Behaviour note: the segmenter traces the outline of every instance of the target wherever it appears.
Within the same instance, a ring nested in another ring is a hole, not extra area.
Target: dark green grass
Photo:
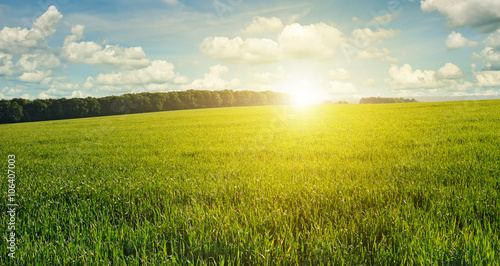
[[[22,124],[0,125],[2,172],[7,173],[7,154],[16,154],[18,200],[17,249],[15,260],[8,258],[5,242],[0,250],[0,264],[39,265],[151,264],[290,265],[377,265],[491,265],[500,264],[500,101],[473,101],[465,102],[379,105],[328,105],[305,107],[280,106],[193,110]],[[7,182],[3,178],[0,211],[5,214]],[[6,238],[7,215],[1,215],[2,239]]]

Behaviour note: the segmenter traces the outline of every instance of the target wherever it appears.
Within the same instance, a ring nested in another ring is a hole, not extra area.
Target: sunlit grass
[[[21,265],[82,264],[153,264],[176,263],[265,265],[284,264],[314,265],[321,264],[472,264],[499,264],[500,170],[500,101],[377,105],[318,105],[306,107],[278,106],[193,110],[20,124],[0,125],[1,140],[0,147],[6,163],[7,154],[17,154],[19,202],[18,249],[15,262]],[[7,256],[7,248],[0,250],[0,264],[14,264]],[[2,182],[2,191],[6,191],[7,182]],[[6,194],[2,192],[2,202],[6,203]],[[4,214],[0,223],[6,225]],[[6,204],[0,204],[5,214]]]

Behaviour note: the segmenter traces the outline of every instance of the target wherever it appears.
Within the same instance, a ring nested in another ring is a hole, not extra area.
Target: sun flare
[[[302,106],[307,105],[316,104],[320,103],[322,98],[318,90],[319,89],[318,85],[307,79],[305,79],[292,83],[294,84],[290,86],[290,90],[292,95],[292,103],[295,105]]]
[[[294,105],[304,106],[305,105],[317,104],[320,101],[318,96],[311,92],[295,92],[297,93],[293,93],[293,101],[292,101]]]

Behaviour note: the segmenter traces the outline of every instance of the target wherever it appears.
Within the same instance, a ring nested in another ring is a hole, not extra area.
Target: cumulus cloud
[[[392,29],[381,29],[376,32],[368,28],[354,30],[351,38],[346,38],[342,32],[333,26],[323,23],[319,23],[307,25],[302,25],[298,23],[294,23],[285,26],[279,34],[276,41],[270,39],[260,38],[249,38],[245,39],[238,37],[231,39],[227,37],[209,37],[204,39],[200,45],[200,51],[206,55],[213,59],[235,64],[267,64],[276,62],[285,59],[298,59],[325,60],[333,58],[340,50],[345,48],[348,43],[354,43],[361,47],[367,47],[371,44],[376,43],[381,43],[382,39],[392,38],[400,32]],[[384,56],[381,60],[393,63],[398,61],[390,56]],[[374,52],[375,47],[364,53]],[[377,56],[365,54],[371,58],[375,58]],[[254,25],[260,25],[264,23],[262,21]],[[386,50],[380,50],[389,54]]]
[[[441,67],[437,72],[436,74],[436,78],[441,79],[459,79],[463,78],[463,74],[460,68],[454,64],[450,63],[446,63],[445,66]]]
[[[463,80],[457,80],[463,77],[462,71],[455,64],[447,63],[444,67],[440,68],[437,72],[432,70],[413,70],[409,64],[405,64],[400,68],[396,65],[392,65],[389,70],[390,79],[386,80],[386,83],[393,89],[436,89],[459,90],[464,90],[472,86],[472,84],[468,82],[463,82]]]
[[[369,28],[364,28],[362,29],[357,29],[353,31],[351,37],[355,45],[359,47],[366,47],[374,43],[380,43],[384,39],[392,38],[398,35],[399,31],[391,29],[386,29],[382,28],[378,31],[374,31]]]
[[[109,74],[99,74],[95,79],[94,83],[102,85],[117,85],[138,84],[161,83],[186,84],[188,80],[186,77],[174,72],[174,65],[164,60],[154,60],[151,65],[145,68]]]
[[[281,59],[280,49],[278,43],[269,39],[264,39],[250,38],[243,40],[240,36],[232,39],[225,37],[209,37],[204,39],[200,46],[201,52],[213,59],[219,60],[236,64],[260,64],[276,62]]]
[[[496,48],[500,48],[500,29],[499,29],[492,33],[485,39],[484,44],[488,47]]]
[[[457,28],[466,26],[470,26],[476,28],[482,32],[490,32],[500,27],[500,1],[494,0],[423,0],[421,3],[421,10],[427,12],[438,11],[448,19],[448,27]]]
[[[18,88],[8,87],[4,87],[2,90],[2,94],[9,96],[17,95],[22,92],[22,90]]]
[[[263,39],[253,38],[243,39],[240,37],[230,39],[226,37],[208,37],[200,44],[200,50],[210,58],[236,64],[266,64],[276,62],[285,58],[312,59],[322,60],[332,58],[336,53],[343,42],[345,41],[342,32],[331,26],[321,23],[303,26],[297,23],[285,26],[278,36],[277,42],[269,39]]]
[[[219,90],[228,89],[232,89],[237,88],[241,86],[241,82],[237,79],[233,79],[229,82],[221,78],[225,74],[229,71],[229,67],[218,64],[220,65],[214,65],[209,68],[209,73],[204,74],[203,79],[197,79],[192,82],[191,87],[198,89]]]
[[[12,59],[12,55],[3,53],[0,52],[0,75],[7,75],[11,73]]]
[[[83,98],[87,95],[86,94],[79,90],[75,90],[75,92],[74,90],[69,98]]]
[[[476,67],[473,63],[472,67],[473,71],[473,74],[476,80],[477,85],[483,87],[487,87],[500,86],[500,71],[484,71],[476,72],[475,69]]]
[[[242,32],[242,33],[247,34],[263,34],[273,32],[278,32],[282,30],[284,26],[282,22],[279,18],[275,17],[268,18],[266,17],[262,17],[256,16],[255,18],[254,16],[252,23],[245,28]]]
[[[397,63],[397,59],[389,56],[393,54],[387,49],[385,48],[379,49],[374,47],[370,47],[358,53],[358,58],[363,59],[370,59],[379,58],[382,62]]]
[[[477,42],[471,41],[466,38],[461,35],[463,34],[453,31],[447,38],[446,42],[446,46],[448,50],[454,50],[459,49],[465,47],[477,47],[479,44]]]
[[[432,88],[437,87],[437,82],[435,78],[435,71],[422,70],[418,69],[414,71],[409,64],[405,64],[400,68],[396,65],[392,65],[389,70],[389,74],[391,79],[389,83],[391,87],[400,89],[405,88]]]
[[[54,6],[50,6],[47,11],[38,18],[32,25],[31,29],[17,27],[15,28],[4,27],[0,32],[0,51],[5,51],[9,53],[23,53],[28,52],[34,49],[42,49],[46,47],[46,37],[52,35],[56,30],[57,25],[62,16]]]
[[[499,70],[500,68],[500,49],[496,49],[491,47],[485,47],[480,53],[480,54],[475,53],[473,54],[473,58],[481,59],[482,57],[484,65],[484,69],[491,70]]]
[[[64,42],[61,55],[67,61],[74,63],[97,64],[102,64],[114,66],[123,69],[132,69],[145,67],[151,64],[146,55],[141,47],[124,48],[117,45],[107,45],[104,47],[94,42],[76,42],[83,38],[84,25],[77,25],[72,28],[72,35],[67,36]]]
[[[83,85],[84,88],[87,89],[91,89],[94,85],[93,83],[94,79],[92,77],[88,77],[86,80],[86,81]]]
[[[500,70],[500,29],[499,29],[489,35],[484,41],[486,47],[479,53],[473,53],[472,58],[475,59],[483,59],[483,70]]]
[[[22,74],[22,75],[18,77],[18,80],[25,82],[33,83],[37,83],[42,81],[53,73],[49,70],[45,71],[38,70],[34,72],[26,72]]]
[[[16,64],[23,71],[34,71],[41,68],[46,69],[54,68],[60,65],[60,62],[58,58],[52,54],[48,53],[40,53],[36,54],[23,54],[20,58]]]
[[[350,72],[342,68],[337,68],[339,69],[334,69],[329,71],[328,73],[328,77],[330,80],[337,81],[342,81],[354,79]]]
[[[282,53],[291,58],[324,59],[328,59],[333,57],[345,40],[341,31],[336,28],[323,23],[314,24],[303,26],[297,23],[294,23],[285,27],[278,37],[278,40]]]

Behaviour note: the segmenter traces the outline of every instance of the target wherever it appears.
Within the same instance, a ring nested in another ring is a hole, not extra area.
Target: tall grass
[[[57,264],[86,265],[108,264],[153,265],[168,264],[269,265],[283,264],[314,265],[362,264],[369,265],[406,264],[429,265],[456,264],[485,265],[500,264],[500,101],[376,105],[322,105],[306,107],[279,106],[192,110],[21,124],[0,125],[0,151],[5,159],[1,169],[6,173],[8,153],[17,156],[18,219],[16,259],[9,259],[7,248],[0,248],[0,265],[53,265]],[[5,178],[1,185],[0,211],[5,214],[7,183]],[[5,241],[7,216],[2,214],[0,222]]]

